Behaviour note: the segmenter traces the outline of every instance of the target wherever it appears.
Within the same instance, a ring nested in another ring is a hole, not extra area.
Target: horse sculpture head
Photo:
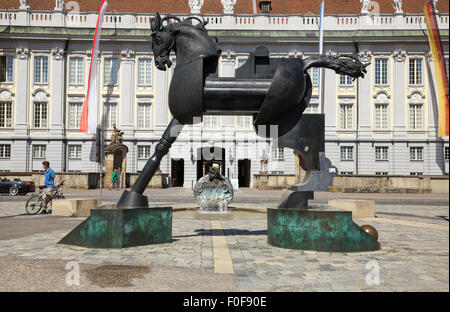
[[[187,62],[198,57],[202,58],[219,55],[221,51],[217,49],[217,40],[208,36],[205,26],[208,22],[203,22],[199,19],[195,17],[189,17],[181,21],[178,17],[172,16],[167,16],[162,19],[158,12],[155,18],[151,19],[152,41],[152,48],[155,58],[155,63],[158,69],[164,71],[172,65],[170,58],[171,51],[175,52],[180,60],[178,63]],[[193,25],[191,20],[197,20],[199,24]]]
[[[166,70],[166,66],[170,68],[173,62],[170,59],[170,53],[175,45],[175,36],[179,31],[179,29],[175,29],[174,24],[168,24],[167,26],[163,26],[164,21],[169,20],[170,17],[166,17],[162,19],[158,12],[156,17],[151,20],[152,38],[152,49],[155,56],[155,63],[158,69],[164,71]]]

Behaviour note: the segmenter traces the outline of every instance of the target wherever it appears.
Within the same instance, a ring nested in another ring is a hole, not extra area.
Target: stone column
[[[17,54],[17,78],[16,82],[17,84],[16,105],[15,109],[16,123],[14,129],[14,137],[22,137],[26,138],[28,135],[28,123],[30,95],[30,61],[29,63],[30,54],[28,49],[23,47],[16,50]]]
[[[52,49],[51,81],[51,113],[50,132],[50,136],[55,137],[62,137],[64,134],[64,79],[65,75],[64,54],[64,50],[60,48]]]
[[[391,121],[393,124],[394,138],[406,138],[406,125],[405,112],[407,112],[406,93],[406,86],[405,67],[406,51],[402,50],[397,50],[393,52],[394,61],[393,76],[393,81],[391,82],[393,87],[393,99],[392,103],[393,107],[393,120]]]
[[[129,138],[133,137],[134,123],[135,99],[135,64],[134,51],[127,50],[122,52],[122,71],[121,75],[122,79],[121,84],[121,122],[120,126],[121,130],[125,132],[124,137]]]
[[[392,151],[389,153],[391,157],[389,167],[390,174],[404,174],[409,171],[409,159],[408,144],[405,142],[407,138],[407,118],[404,116],[408,116],[407,87],[407,77],[405,77],[405,62],[407,54],[406,50],[397,50],[393,52],[394,63],[393,70],[393,81],[391,81],[393,89],[393,99],[391,103],[393,106],[393,117],[391,122],[393,123],[393,135],[397,140],[392,147]]]
[[[372,89],[372,68],[371,70],[372,65],[370,65],[366,68],[367,72],[365,77],[367,78],[358,80],[358,103],[356,103],[357,107],[355,107],[355,121],[357,121],[359,126],[357,130],[360,138],[371,138],[372,136],[371,118],[370,109],[363,113],[359,111],[363,106],[367,107],[373,103],[361,103],[360,101],[367,98],[371,99]],[[359,57],[360,61],[365,64],[371,62],[372,56],[372,51],[365,50],[360,52]]]

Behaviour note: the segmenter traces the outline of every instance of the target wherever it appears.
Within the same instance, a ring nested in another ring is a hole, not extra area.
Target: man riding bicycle
[[[49,161],[43,161],[42,166],[43,164],[44,174],[45,179],[44,182],[45,187],[43,190],[44,195],[45,193],[44,200],[45,205],[44,205],[42,213],[45,214],[47,213],[47,205],[50,199],[50,203],[51,201],[52,192],[55,186],[55,172],[50,168],[50,164]]]

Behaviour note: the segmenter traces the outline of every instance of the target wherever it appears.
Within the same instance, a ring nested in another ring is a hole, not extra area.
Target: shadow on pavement
[[[267,235],[267,230],[259,230],[253,231],[237,229],[233,229],[213,230],[199,229],[194,231],[198,234],[187,235],[183,235],[173,236],[173,238],[193,237],[198,236],[228,236],[232,235],[237,236],[241,236],[248,235],[246,236],[261,235]]]

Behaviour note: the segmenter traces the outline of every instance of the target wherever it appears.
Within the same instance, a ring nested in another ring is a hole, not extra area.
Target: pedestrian
[[[45,188],[43,189],[44,199],[44,205],[42,213],[45,214],[47,213],[47,208],[48,202],[52,203],[51,200],[51,196],[55,186],[55,172],[50,168],[50,164],[49,161],[43,161],[42,163],[44,171],[44,184]]]
[[[117,169],[114,169],[114,170],[111,177],[111,184],[109,188],[110,191],[113,188],[118,188],[118,176]]]

